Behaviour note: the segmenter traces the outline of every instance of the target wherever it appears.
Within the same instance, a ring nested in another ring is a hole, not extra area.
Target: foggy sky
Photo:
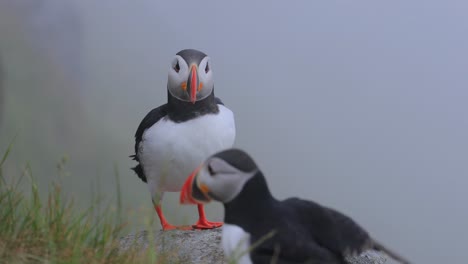
[[[237,130],[236,146],[245,149],[253,156],[266,176],[272,192],[279,198],[298,196],[330,206],[350,215],[369,231],[375,238],[416,263],[464,263],[467,258],[468,232],[464,226],[468,221],[467,193],[468,159],[468,89],[468,29],[467,4],[461,1],[320,1],[240,1],[230,2],[208,1],[173,2],[143,1],[75,1],[80,10],[84,24],[83,61],[86,73],[84,96],[90,118],[109,128],[110,137],[120,139],[114,147],[119,150],[108,155],[118,161],[121,172],[125,197],[132,197],[150,206],[148,189],[128,168],[134,165],[127,157],[133,152],[133,134],[141,120],[148,111],[166,102],[166,81],[170,62],[175,53],[184,48],[200,49],[211,56],[215,80],[215,92],[235,114]],[[179,208],[174,195],[166,201],[165,206]],[[212,206],[211,216],[222,217],[220,207]],[[196,210],[184,208],[194,220]],[[101,167],[112,167],[111,163],[100,163]]]

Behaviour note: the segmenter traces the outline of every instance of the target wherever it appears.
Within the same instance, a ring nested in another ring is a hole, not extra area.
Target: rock
[[[225,263],[222,249],[220,245],[221,239],[221,228],[210,230],[201,230],[185,231],[181,230],[163,231],[154,232],[154,244],[157,254],[165,257],[168,263],[192,263],[196,264],[203,263],[209,264],[213,263]],[[147,230],[129,235],[120,239],[120,245],[119,252],[131,249],[138,249],[143,250],[148,248],[150,238],[150,234]],[[359,256],[349,258],[348,262],[351,264],[382,264],[386,262],[386,257],[380,253],[375,251],[367,251]]]

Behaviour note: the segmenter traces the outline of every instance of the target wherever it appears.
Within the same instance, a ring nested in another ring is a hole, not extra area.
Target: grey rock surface
[[[137,249],[142,250],[147,249],[151,240],[155,248],[157,254],[165,256],[169,263],[192,263],[197,264],[204,263],[208,264],[221,263],[225,263],[222,249],[220,245],[221,239],[221,228],[209,230],[194,230],[186,231],[182,230],[162,231],[155,232],[151,235],[149,231],[144,231],[121,238],[119,252],[131,249]],[[351,264],[382,264],[386,262],[386,257],[381,253],[374,251],[367,251],[359,256],[349,258],[348,261]]]

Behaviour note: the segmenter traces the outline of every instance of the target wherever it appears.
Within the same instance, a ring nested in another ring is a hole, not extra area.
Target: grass
[[[122,237],[125,226],[120,213],[111,213],[109,205],[101,212],[97,213],[98,207],[102,202],[96,199],[87,209],[79,210],[74,205],[73,200],[63,195],[59,181],[52,182],[45,198],[41,198],[37,185],[27,165],[22,174],[10,181],[3,174],[3,168],[11,149],[11,145],[0,160],[0,263],[155,263],[155,256],[146,252],[128,251],[117,255],[118,239]],[[118,212],[120,212],[121,201],[118,197],[117,202]],[[116,189],[120,188],[118,180]]]
[[[154,246],[153,232],[149,233],[148,239],[149,243],[147,249],[142,251],[132,247],[124,252],[118,253],[119,241],[125,234],[126,224],[122,215],[122,207],[120,183],[117,167],[115,167],[117,200],[115,206],[117,210],[111,210],[111,203],[102,210],[102,197],[95,197],[87,209],[78,209],[73,200],[66,197],[62,191],[59,179],[52,181],[45,197],[41,197],[38,186],[31,173],[31,168],[27,165],[19,177],[5,177],[3,169],[11,149],[11,144],[0,159],[0,264],[7,263],[163,263],[171,253],[176,254],[178,252],[166,252],[168,256],[162,255],[157,256],[155,250],[151,250]],[[226,263],[236,263],[242,255],[246,254],[259,244],[273,236],[273,231],[245,251],[239,250]],[[59,174],[63,174],[63,164],[66,160],[62,160],[57,167]],[[150,226],[154,223],[146,223]]]

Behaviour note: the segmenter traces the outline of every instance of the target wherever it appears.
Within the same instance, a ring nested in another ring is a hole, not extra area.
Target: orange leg
[[[160,220],[161,225],[164,231],[169,230],[179,229],[180,230],[189,230],[193,229],[189,226],[174,226],[168,223],[164,216],[164,215],[160,206],[154,206]]]
[[[202,204],[198,204],[199,219],[197,223],[191,227],[195,228],[193,229],[211,229],[219,227],[223,225],[223,223],[221,222],[211,222],[206,219],[204,208]]]

